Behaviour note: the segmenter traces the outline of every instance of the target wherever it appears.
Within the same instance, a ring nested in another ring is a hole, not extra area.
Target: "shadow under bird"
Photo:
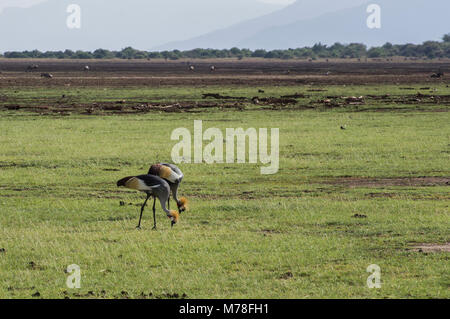
[[[169,184],[173,197],[177,204],[178,210],[180,214],[188,209],[188,200],[184,197],[178,198],[178,192],[179,186],[184,176],[182,172],[176,165],[172,164],[162,163],[158,163],[160,164],[155,164],[151,166],[148,172],[149,175],[159,176],[165,180]],[[170,197],[167,203],[168,203],[168,207],[170,210]]]
[[[166,203],[168,202],[170,195],[170,186],[165,180],[158,176],[152,175],[141,175],[139,176],[132,176],[126,177],[118,181],[117,184],[118,187],[124,187],[140,191],[146,193],[147,197],[141,208],[139,221],[137,229],[140,229],[143,212],[149,198],[153,196],[154,200],[153,205],[153,214],[154,224],[153,229],[156,229],[156,211],[155,207],[156,203],[156,198],[158,198],[161,204],[163,210],[171,221],[171,226],[178,222],[179,218],[179,212],[166,208]]]

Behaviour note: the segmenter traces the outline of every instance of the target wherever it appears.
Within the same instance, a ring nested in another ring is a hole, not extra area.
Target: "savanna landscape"
[[[266,60],[246,59],[182,60],[66,60],[0,59],[0,298],[288,298],[449,298],[450,205],[450,84],[448,59],[414,60],[401,58],[373,59]],[[135,229],[144,194],[116,187],[116,181],[125,176],[145,174],[152,163],[172,162],[171,151],[176,142],[171,139],[172,130],[183,127],[192,130],[195,120],[202,120],[204,128],[279,128],[279,171],[272,175],[261,175],[259,163],[177,163],[184,174],[179,193],[189,199],[190,206],[173,228],[157,202],[158,230],[152,230],[151,203],[145,211],[141,230]],[[77,264],[81,270],[81,289],[69,289],[66,285],[68,265]],[[369,265],[378,265],[381,270],[381,288],[368,288]],[[430,76],[444,70],[442,77]]]

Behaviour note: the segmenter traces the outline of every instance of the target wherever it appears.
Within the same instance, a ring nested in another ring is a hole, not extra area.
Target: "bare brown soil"
[[[450,243],[440,244],[433,244],[426,243],[422,244],[414,245],[412,248],[413,251],[422,252],[426,252],[424,253],[431,252],[450,252]]]
[[[407,61],[375,61],[363,62],[345,60],[325,62],[255,60],[171,61],[123,60],[62,60],[0,59],[0,88],[19,90],[23,88],[110,88],[182,86],[208,88],[201,101],[182,101],[168,97],[163,104],[157,101],[87,101],[80,95],[62,96],[58,98],[42,96],[34,100],[0,93],[0,110],[22,110],[34,112],[43,115],[69,115],[73,113],[89,115],[127,114],[153,112],[199,112],[208,108],[256,109],[271,110],[301,110],[317,108],[347,108],[352,111],[391,112],[415,111],[432,112],[448,112],[450,104],[450,95],[440,95],[431,88],[437,84],[450,85],[450,75],[436,80],[429,75],[439,69],[450,74],[450,61],[417,62]],[[376,84],[391,84],[400,85],[405,94],[394,95],[384,94],[364,96],[339,96],[327,95],[327,90],[322,87],[313,88],[322,85],[354,85]],[[266,96],[260,88],[254,97],[226,96],[217,86],[250,86],[254,87],[273,86],[300,86],[308,85],[307,89],[302,88],[300,93],[283,96]],[[38,65],[37,70],[27,71],[28,65]],[[51,78],[40,77],[42,72],[53,74]],[[421,90],[408,86],[412,84],[419,84]],[[210,72],[210,65],[215,65],[216,71]],[[191,64],[195,65],[195,71],[188,70]],[[83,71],[86,64],[90,67],[90,71]]]
[[[202,101],[179,101],[175,99],[172,101],[163,103],[154,101],[130,101],[122,100],[116,101],[80,102],[82,97],[71,96],[70,98],[63,96],[59,98],[49,98],[42,96],[37,103],[23,98],[4,95],[0,95],[0,109],[7,110],[23,110],[38,113],[42,115],[69,115],[73,113],[88,115],[126,114],[143,113],[155,111],[161,112],[197,112],[203,109],[214,108],[224,109],[229,108],[238,110],[251,109],[250,105],[258,106],[257,109],[274,110],[296,110],[320,108],[346,108],[355,112],[369,111],[374,112],[400,112],[405,111],[440,112],[448,112],[450,104],[450,95],[437,95],[416,93],[407,95],[373,95],[357,97],[333,96],[326,96],[322,99],[315,99],[308,95],[302,94],[296,94],[287,96],[255,97],[250,98],[237,96],[225,96],[218,93],[204,93]],[[415,107],[405,106],[388,107],[384,105],[411,105]]]
[[[446,186],[450,185],[450,177],[410,177],[376,178],[352,177],[344,177],[340,178],[330,179],[323,182],[327,184],[346,186],[350,188],[365,187],[375,187],[398,186],[426,187],[433,186]]]
[[[397,62],[375,61],[349,62],[345,61],[335,62],[309,62],[302,60],[286,61],[252,60],[183,61],[179,61],[115,60],[30,60],[0,59],[0,87],[62,87],[66,86],[79,87],[127,87],[192,86],[231,85],[250,86],[279,85],[290,86],[310,84],[317,85],[409,84],[416,83],[432,84],[437,83],[450,83],[449,78],[434,79],[429,76],[439,69],[450,72],[450,65],[448,61],[419,62]],[[39,68],[31,72],[25,71],[30,64],[38,64]],[[49,73],[54,76],[50,79],[40,77],[41,72]],[[189,71],[189,64],[195,65],[195,71]],[[90,71],[82,71],[85,65],[90,65]],[[210,67],[213,63],[216,67],[216,71],[211,72]]]

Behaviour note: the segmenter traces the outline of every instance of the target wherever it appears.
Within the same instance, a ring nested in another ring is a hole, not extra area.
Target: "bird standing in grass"
[[[122,186],[131,189],[137,190],[146,193],[147,197],[144,203],[141,208],[139,221],[137,229],[141,229],[140,228],[143,212],[148,200],[152,195],[154,199],[153,208],[154,225],[153,229],[156,229],[156,211],[155,207],[156,203],[156,198],[160,199],[161,206],[167,216],[171,221],[171,226],[178,222],[179,217],[179,213],[174,210],[170,210],[166,208],[166,203],[170,196],[170,187],[168,183],[163,179],[157,176],[151,175],[141,175],[139,176],[134,176],[126,177],[122,179],[117,182],[117,186],[120,187]]]
[[[155,164],[151,166],[148,172],[149,175],[153,175],[158,176],[162,178],[169,184],[173,197],[177,204],[178,209],[180,214],[185,211],[188,207],[188,200],[184,197],[178,198],[178,189],[181,182],[184,176],[182,172],[176,165],[172,164],[162,163],[158,163],[160,164]],[[168,207],[170,210],[170,196],[168,202]]]

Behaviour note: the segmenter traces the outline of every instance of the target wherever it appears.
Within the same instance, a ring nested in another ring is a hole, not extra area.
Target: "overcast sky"
[[[0,12],[3,8],[8,7],[28,7],[38,3],[48,1],[46,0],[0,0]],[[287,5],[291,3],[295,2],[295,0],[259,0],[257,1],[268,3],[284,5]],[[217,0],[220,1],[228,1],[226,0]],[[74,0],[74,3],[76,3],[76,0]]]
[[[9,7],[27,7],[37,3],[47,1],[45,0],[0,0],[0,11],[4,9],[2,8]]]

